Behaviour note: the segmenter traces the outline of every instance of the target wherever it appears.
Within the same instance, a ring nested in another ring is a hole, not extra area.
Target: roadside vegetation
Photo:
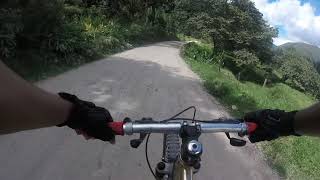
[[[68,69],[103,57],[110,54],[134,47],[135,46],[156,41],[165,40],[172,36],[167,28],[169,28],[166,18],[160,11],[168,8],[163,4],[153,5],[146,4],[143,10],[138,6],[142,4],[128,4],[123,1],[111,1],[106,4],[101,1],[80,1],[34,0],[24,1],[15,0],[0,3],[0,58],[13,69],[25,78],[29,80],[38,80],[64,71]]]
[[[210,44],[196,43],[192,42],[185,45],[182,54],[192,70],[200,76],[208,92],[220,100],[230,111],[235,116],[242,117],[246,112],[260,109],[269,108],[273,109],[276,108],[290,111],[303,108],[308,106],[315,102],[315,98],[298,91],[281,82],[270,84],[264,88],[262,84],[248,81],[239,81],[236,75],[231,70],[226,67],[219,67],[220,64],[215,55],[207,56],[214,52]],[[283,177],[287,179],[317,179],[320,175],[320,147],[320,141],[318,138],[304,137],[290,137],[288,138],[282,138],[274,141],[258,144],[260,149],[265,153],[265,157],[268,161],[279,173]]]
[[[204,81],[204,85],[208,91],[228,107],[235,116],[242,117],[246,112],[267,108],[273,109],[277,108],[289,111],[304,108],[316,102],[320,94],[320,75],[317,71],[318,63],[314,58],[320,49],[313,47],[311,54],[290,44],[283,47],[277,47],[273,45],[272,38],[277,36],[277,30],[269,26],[264,20],[261,14],[250,1],[242,0],[227,1],[217,1],[195,1],[191,2],[183,1],[176,8],[182,23],[179,25],[178,32],[199,39],[196,43],[189,43],[184,47],[183,55],[191,67]],[[320,175],[319,167],[320,153],[319,138],[303,137],[291,137],[258,144],[268,161],[279,173],[284,179],[319,179]],[[191,12],[190,16],[183,16]]]

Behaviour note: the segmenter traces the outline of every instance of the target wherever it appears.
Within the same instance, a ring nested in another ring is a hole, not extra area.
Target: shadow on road
[[[115,120],[121,120],[127,117],[138,119],[145,117],[152,117],[157,120],[167,118],[189,106],[194,105],[199,109],[197,119],[210,119],[217,118],[227,115],[221,106],[201,88],[200,82],[182,62],[176,62],[176,53],[170,58],[158,58],[168,51],[162,52],[160,48],[173,47],[177,48],[182,45],[177,42],[158,43],[152,47],[157,46],[159,51],[150,54],[158,60],[147,61],[135,54],[131,54],[129,59],[127,54],[118,54],[107,59],[94,62],[60,75],[38,83],[40,87],[52,92],[64,91],[73,93],[86,100],[93,101],[98,105],[109,109]],[[112,146],[110,144],[98,141],[86,141],[67,128],[46,128],[43,129],[2,136],[0,136],[0,160],[3,164],[0,169],[0,179],[18,180],[22,179],[43,180],[65,180],[74,179],[81,180],[130,179],[135,180],[152,179],[145,162],[143,149],[136,150],[129,147],[129,137],[118,137],[116,145]],[[197,178],[202,179],[236,179],[264,179],[267,173],[265,169],[261,171],[252,171],[260,169],[254,158],[244,154],[240,157],[235,152],[244,153],[241,150],[226,148],[226,144],[218,136],[207,135],[203,139],[206,145],[201,172]],[[160,159],[162,139],[160,135],[155,135],[150,144],[150,153],[152,166]],[[192,111],[184,116],[191,117]],[[143,52],[148,53],[146,48]]]

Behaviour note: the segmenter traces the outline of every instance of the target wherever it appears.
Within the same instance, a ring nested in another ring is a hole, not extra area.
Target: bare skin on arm
[[[47,127],[58,125],[66,121],[73,106],[72,103],[61,98],[58,95],[47,92],[29,83],[21,78],[7,67],[0,61],[0,81],[2,85],[0,88],[0,134],[6,134],[26,130]],[[296,132],[305,135],[320,136],[320,102],[314,105],[297,112],[294,118],[294,128]],[[76,132],[83,135],[87,138],[91,138],[86,133],[76,128]]]
[[[301,134],[303,135],[320,136],[320,103],[317,103],[305,109],[301,110],[296,113],[295,120],[295,124],[294,124],[296,132]]]
[[[0,91],[0,134],[4,134],[16,132],[26,130],[47,127],[54,126],[62,123],[66,121],[68,117],[70,111],[72,107],[71,103],[62,99],[58,95],[47,92],[39,88],[34,86],[21,78],[7,67],[0,61],[0,80],[1,84]]]

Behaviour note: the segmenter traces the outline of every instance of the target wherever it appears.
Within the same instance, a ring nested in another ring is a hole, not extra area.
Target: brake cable
[[[195,106],[191,106],[187,108],[173,116],[171,118],[160,121],[161,122],[177,121],[181,120],[195,122],[202,122],[204,123],[208,122],[212,122],[214,121],[209,121],[197,120],[195,119],[196,113],[196,108]],[[230,135],[227,131],[225,134],[226,136],[229,140],[231,145],[234,146],[243,146],[247,143],[245,142],[247,141],[239,139],[230,137]],[[150,164],[148,153],[148,147],[149,139],[151,135],[150,132],[147,136],[145,147],[145,155],[148,167],[155,179],[156,179],[156,176]],[[177,117],[189,110],[192,109],[194,110],[193,114],[193,118],[192,119],[188,118],[179,118]]]

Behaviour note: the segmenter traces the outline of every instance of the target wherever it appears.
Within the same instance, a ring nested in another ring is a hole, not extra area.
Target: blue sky
[[[287,32],[285,27],[280,25],[276,26],[274,26],[278,29],[279,33],[278,31],[279,34],[278,35],[279,37],[283,37],[287,36]]]
[[[301,0],[299,1],[303,4],[306,3],[310,3],[312,6],[316,8],[316,15],[320,15],[320,0]],[[268,0],[268,2],[275,2],[280,0]]]
[[[251,0],[256,3],[256,7],[263,13],[265,21],[266,19],[270,25],[279,29],[279,37],[274,39],[274,43],[278,46],[287,42],[303,42],[314,45],[320,46],[320,0]]]
[[[316,8],[316,15],[320,15],[320,0],[301,0],[302,3],[308,3],[309,2],[312,6]]]

